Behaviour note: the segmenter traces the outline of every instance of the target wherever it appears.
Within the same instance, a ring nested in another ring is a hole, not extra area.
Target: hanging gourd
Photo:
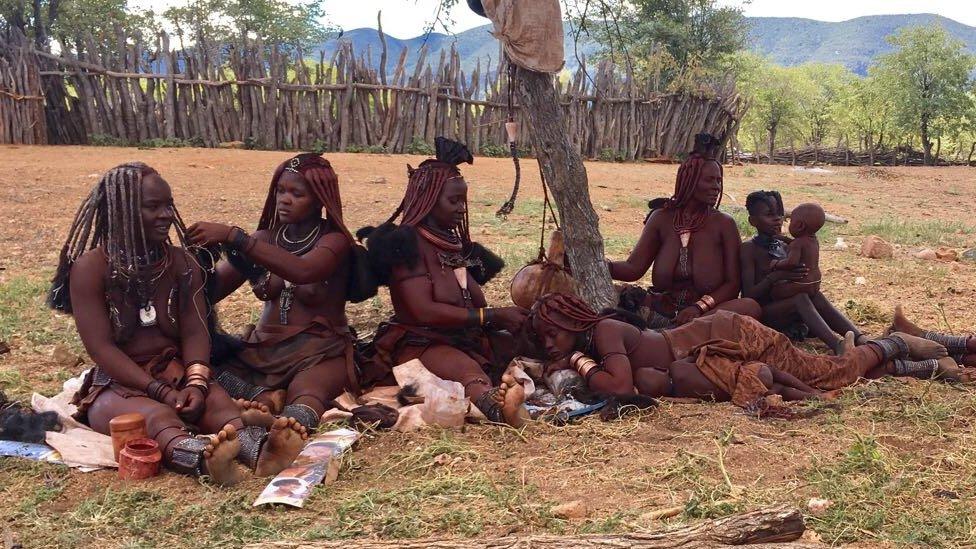
[[[548,252],[543,252],[540,245],[540,254],[538,258],[518,271],[513,278],[510,289],[513,302],[520,307],[531,308],[537,299],[547,294],[556,292],[576,295],[577,289],[577,283],[565,263],[565,249],[561,230],[557,229],[552,233]]]

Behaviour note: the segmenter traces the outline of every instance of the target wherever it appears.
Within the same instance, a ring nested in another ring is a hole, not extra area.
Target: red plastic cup
[[[162,458],[162,454],[156,441],[148,438],[128,440],[119,455],[119,478],[127,480],[137,480],[149,478],[158,475]]]

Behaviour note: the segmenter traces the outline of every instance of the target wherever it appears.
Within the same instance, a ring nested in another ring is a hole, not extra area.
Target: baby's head
[[[817,233],[823,226],[826,220],[825,211],[819,205],[812,203],[803,203],[792,210],[789,228],[790,234],[794,237],[811,236]]]
[[[784,215],[784,208],[781,196],[777,191],[769,191],[762,190],[751,193],[747,196],[746,207],[749,214],[749,223],[761,234],[768,236],[775,236],[781,234]]]

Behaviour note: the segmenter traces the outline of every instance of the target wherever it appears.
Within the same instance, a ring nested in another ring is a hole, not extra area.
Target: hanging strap
[[[512,193],[509,199],[500,207],[496,213],[496,217],[505,217],[513,211],[520,187],[521,171],[517,145],[517,140],[510,138],[509,141],[510,153],[514,166],[515,172],[515,176]],[[512,125],[515,121],[514,114],[514,98],[516,67],[515,63],[509,62],[508,69],[508,118],[507,122]],[[508,129],[506,126],[506,135],[508,135]]]

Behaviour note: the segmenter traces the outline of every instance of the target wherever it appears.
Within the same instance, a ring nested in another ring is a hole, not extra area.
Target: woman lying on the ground
[[[613,279],[628,282],[638,281],[653,266],[652,280],[653,285],[639,312],[622,296],[621,307],[640,314],[650,328],[665,328],[683,325],[694,319],[718,309],[758,317],[761,310],[752,299],[740,299],[739,231],[732,217],[718,210],[723,190],[723,166],[714,158],[718,142],[711,135],[701,134],[696,137],[695,149],[678,170],[674,194],[666,205],[655,210],[647,218],[640,238],[627,260],[607,262]]]
[[[778,300],[772,297],[772,286],[778,282],[802,280],[809,271],[809,266],[802,265],[791,270],[770,270],[771,261],[786,258],[787,240],[781,233],[785,212],[780,192],[772,191],[757,191],[748,195],[746,205],[749,215],[749,223],[757,229],[757,236],[741,244],[742,296],[756,300],[762,307],[762,323],[787,334],[800,324],[805,325],[811,334],[822,341],[838,355],[845,353],[847,343],[842,334],[852,333],[856,344],[861,345],[869,340],[846,316],[834,307],[820,291],[813,294],[802,293]]]
[[[574,367],[595,392],[609,394],[632,394],[636,392],[652,397],[669,396],[730,400],[738,406],[748,406],[769,394],[779,394],[786,400],[806,398],[849,385],[862,376],[890,374],[929,377],[934,373],[949,379],[957,379],[961,371],[942,345],[903,333],[897,333],[851,349],[841,357],[806,353],[793,346],[787,337],[749,317],[723,310],[664,332],[641,330],[630,324],[597,314],[578,298],[562,294],[550,294],[540,299],[533,308],[530,319],[537,342],[545,348],[555,369]]]
[[[905,317],[902,306],[898,305],[895,310],[892,326],[888,330],[902,332],[936,342],[946,347],[948,354],[959,364],[968,368],[976,367],[976,337],[970,336],[958,336],[925,330],[919,327]]]
[[[188,240],[197,245],[220,243],[229,249],[229,260],[218,265],[218,282],[214,302],[223,299],[249,279],[255,296],[265,304],[257,325],[243,336],[244,349],[217,365],[217,380],[246,410],[260,402],[274,413],[297,420],[310,431],[316,428],[324,411],[345,389],[356,390],[360,381],[353,356],[354,336],[348,325],[345,310],[353,238],[343,221],[337,176],[329,162],[317,154],[303,153],[284,162],[275,169],[256,232],[250,236],[241,228],[203,221],[188,227]]]
[[[519,426],[527,416],[524,406],[524,390],[505,375],[508,384],[494,387],[489,375],[504,367],[515,353],[514,334],[520,330],[528,311],[517,307],[488,307],[480,285],[485,283],[502,268],[501,260],[469,239],[467,185],[457,166],[463,162],[472,163],[471,154],[464,145],[438,137],[436,141],[437,158],[426,160],[416,169],[410,168],[408,185],[402,203],[386,223],[369,233],[367,242],[371,260],[380,282],[389,285],[394,311],[393,319],[379,327],[372,343],[372,359],[387,368],[418,358],[436,376],[462,384],[468,397],[489,420]],[[402,214],[399,226],[392,223]]]
[[[79,335],[94,364],[75,399],[79,418],[100,433],[109,434],[109,421],[120,414],[139,413],[145,417],[148,434],[159,444],[165,464],[172,470],[193,475],[207,475],[220,485],[230,485],[241,479],[235,458],[263,476],[276,474],[293,460],[304,445],[305,429],[292,420],[242,413],[230,396],[210,378],[210,338],[207,326],[208,308],[203,292],[205,275],[196,260],[185,248],[185,229],[174,206],[170,186],[151,168],[140,162],[115,167],[104,175],[78,210],[62,252],[49,298],[52,308],[74,315]],[[169,233],[174,223],[182,248],[170,244]]]

